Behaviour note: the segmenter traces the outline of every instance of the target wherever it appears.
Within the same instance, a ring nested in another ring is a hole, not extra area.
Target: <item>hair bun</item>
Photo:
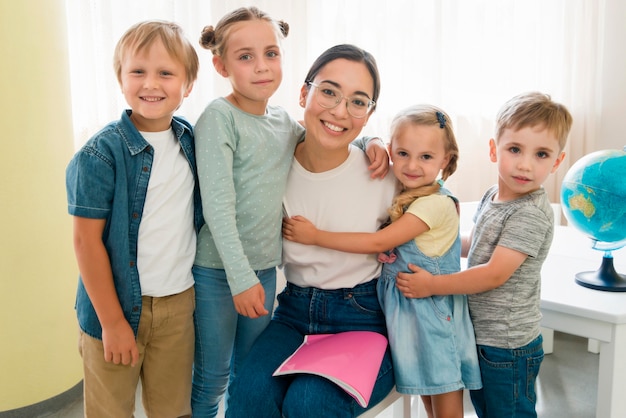
[[[215,45],[215,31],[214,26],[210,25],[204,27],[201,33],[200,37],[199,42],[202,47],[206,49],[212,49]]]
[[[289,32],[289,24],[286,22],[282,20],[281,20],[277,22],[282,34],[283,34],[284,37],[287,37]]]

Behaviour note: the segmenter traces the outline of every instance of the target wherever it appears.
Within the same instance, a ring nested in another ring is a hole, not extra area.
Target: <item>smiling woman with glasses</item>
[[[350,97],[345,97],[340,90],[336,86],[329,82],[322,82],[316,85],[313,81],[308,81],[307,84],[317,89],[317,92],[315,96],[318,104],[324,108],[328,109],[332,109],[339,105],[344,98],[346,99],[347,112],[353,117],[358,118],[363,118],[369,114],[373,109],[376,103],[368,97],[365,93],[361,94],[356,94]]]
[[[387,336],[386,322],[378,299],[376,288],[381,268],[375,256],[342,252],[283,240],[283,270],[287,284],[278,297],[278,305],[269,324],[253,345],[231,386],[226,418],[322,417],[351,418],[358,416],[384,399],[395,384],[390,350],[385,351],[368,404],[364,408],[349,394],[326,378],[306,373],[285,377],[272,377],[273,372],[303,343],[305,335],[337,333],[347,331],[371,331]],[[375,109],[375,102],[379,96],[380,80],[374,56],[354,45],[338,45],[327,50],[314,62],[301,87],[299,104],[304,108],[305,139],[297,145],[283,197],[283,207],[287,216],[300,215],[316,220],[321,227],[336,231],[349,225],[352,230],[374,232],[388,219],[387,209],[396,193],[397,182],[392,174],[381,180],[368,177],[368,163],[362,150],[352,144]],[[342,108],[345,97],[346,108]]]

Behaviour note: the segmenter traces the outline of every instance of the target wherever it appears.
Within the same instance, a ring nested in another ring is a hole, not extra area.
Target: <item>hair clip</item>
[[[446,121],[445,115],[441,112],[437,111],[436,114],[437,118],[439,122],[439,126],[443,129],[445,127]]]

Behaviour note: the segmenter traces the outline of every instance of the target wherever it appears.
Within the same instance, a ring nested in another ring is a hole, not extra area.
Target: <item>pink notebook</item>
[[[307,335],[300,347],[277,368],[273,375],[277,376],[289,374],[304,373],[315,374],[327,378],[342,388],[356,400],[363,407],[367,407],[380,367],[387,345],[386,337],[375,332],[367,331],[350,331],[342,333],[330,334]]]

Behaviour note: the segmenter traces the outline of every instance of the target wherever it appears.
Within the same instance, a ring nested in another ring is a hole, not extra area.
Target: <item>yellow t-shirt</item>
[[[434,257],[443,255],[453,244],[456,239],[459,232],[459,215],[454,202],[449,196],[437,194],[417,198],[409,207],[405,212],[417,216],[431,228],[414,239],[418,248],[427,256]]]

